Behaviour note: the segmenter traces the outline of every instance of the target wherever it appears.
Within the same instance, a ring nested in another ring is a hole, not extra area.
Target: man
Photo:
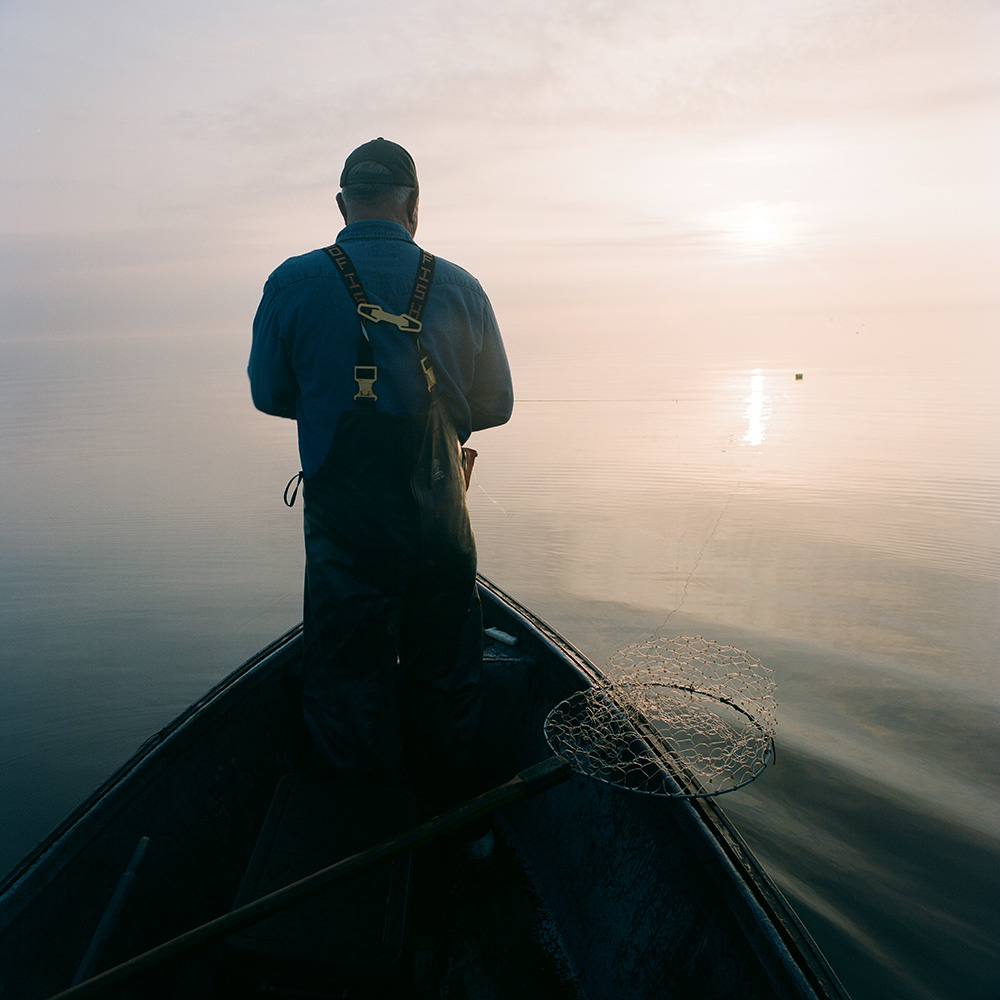
[[[254,404],[266,413],[297,419],[302,476],[306,562],[304,605],[303,710],[321,762],[329,774],[393,784],[405,780],[408,736],[418,731],[446,774],[453,776],[450,799],[468,794],[475,786],[475,743],[480,716],[481,614],[475,585],[476,553],[467,510],[460,445],[474,431],[507,422],[513,401],[509,368],[493,311],[478,281],[456,265],[428,256],[412,241],[417,228],[419,189],[413,160],[403,147],[379,137],[361,146],[346,159],[337,202],[346,224],[334,246],[289,259],[269,276],[255,319],[249,371]]]

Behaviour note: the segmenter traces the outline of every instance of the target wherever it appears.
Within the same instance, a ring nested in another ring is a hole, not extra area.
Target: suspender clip
[[[360,302],[357,307],[357,311],[364,319],[368,319],[374,322],[388,322],[405,332],[416,334],[422,330],[422,323],[409,315],[404,315],[391,314],[378,305],[365,302]]]

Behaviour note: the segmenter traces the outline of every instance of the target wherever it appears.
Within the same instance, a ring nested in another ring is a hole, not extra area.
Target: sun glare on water
[[[748,427],[741,439],[746,443],[755,447],[762,443],[767,419],[764,407],[765,398],[764,393],[764,376],[759,370],[755,370],[751,373],[750,386],[750,396],[745,399],[747,406],[745,413]]]

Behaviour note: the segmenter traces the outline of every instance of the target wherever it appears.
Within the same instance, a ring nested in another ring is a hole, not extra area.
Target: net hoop
[[[772,672],[747,652],[698,637],[657,638],[622,650],[610,659],[602,679],[590,688],[576,692],[550,710],[543,727],[549,747],[576,772],[628,791],[680,798],[700,798],[732,792],[754,781],[774,759],[775,689]]]

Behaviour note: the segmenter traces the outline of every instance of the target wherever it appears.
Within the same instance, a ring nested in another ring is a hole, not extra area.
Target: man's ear
[[[336,201],[341,214],[344,220],[345,224],[348,222],[348,218],[346,206],[342,194],[338,192],[336,196]]]
[[[419,195],[419,189],[415,188],[410,194],[407,203],[407,210],[410,227],[411,236],[415,234],[418,223]]]

